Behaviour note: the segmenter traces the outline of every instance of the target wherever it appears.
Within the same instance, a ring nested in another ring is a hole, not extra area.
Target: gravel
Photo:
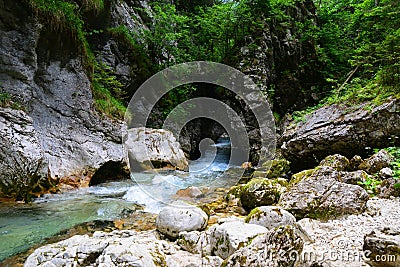
[[[400,198],[385,199],[373,198],[367,202],[367,211],[358,215],[350,215],[339,219],[322,222],[306,218],[298,222],[310,236],[313,241],[306,243],[302,254],[296,266],[301,267],[311,266],[314,263],[319,262],[320,266],[351,267],[369,266],[363,261],[363,244],[364,236],[374,230],[381,229],[388,227],[400,230]]]

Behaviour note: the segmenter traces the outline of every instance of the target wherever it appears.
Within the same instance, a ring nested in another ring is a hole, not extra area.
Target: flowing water
[[[163,173],[132,173],[132,180],[106,183],[87,188],[83,188],[60,194],[47,195],[35,200],[32,204],[0,203],[0,262],[13,254],[24,251],[47,238],[55,235],[62,230],[70,228],[77,224],[94,220],[113,220],[135,211],[139,205],[144,206],[144,212],[158,213],[162,207],[173,200],[177,191],[191,186],[197,186],[202,189],[206,189],[213,193],[213,188],[223,187],[227,188],[233,185],[237,179],[236,175],[225,175],[225,171],[229,169],[230,144],[228,139],[220,139],[218,144],[200,143],[200,149],[202,156],[197,160],[190,163],[190,169],[188,173],[176,171]]]

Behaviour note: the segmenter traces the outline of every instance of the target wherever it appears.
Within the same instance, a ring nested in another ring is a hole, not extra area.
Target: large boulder
[[[180,250],[173,244],[165,240],[160,240],[154,231],[136,232],[134,231],[125,230],[121,231],[114,231],[110,233],[100,232],[95,232],[93,236],[83,235],[77,235],[65,240],[52,244],[46,245],[35,250],[26,260],[24,267],[67,266],[108,266],[112,267],[121,266],[152,267],[160,266],[167,267],[191,267],[195,266],[214,267],[221,265],[222,259],[216,256],[203,257],[199,254],[192,254],[186,251]]]
[[[305,217],[325,219],[335,218],[347,214],[358,214],[365,210],[367,200],[369,199],[368,193],[360,186],[348,184],[341,182],[341,178],[340,173],[329,167],[318,167],[302,180],[298,181],[290,186],[287,192],[282,195],[279,201],[279,206],[293,214],[298,219]]]
[[[115,231],[110,233],[97,232],[91,237],[87,235],[77,235],[57,243],[46,245],[35,250],[26,260],[24,267],[43,266],[116,266],[133,266],[148,267],[157,266],[165,261],[165,255],[162,248],[170,246],[164,241],[157,240],[153,235],[146,233],[138,233],[134,231]]]
[[[210,232],[210,239],[211,253],[224,259],[228,258],[232,254],[239,248],[248,244],[251,239],[260,234],[268,232],[268,229],[259,225],[249,224],[239,221],[232,221],[230,222],[226,222],[220,225],[216,225],[211,227],[208,231]]]
[[[297,234],[296,229],[292,226],[286,225],[288,226],[281,226],[272,230],[267,233],[258,236],[251,241],[250,245],[241,248],[235,252],[225,261],[223,266],[230,267],[255,266],[262,267],[286,267],[293,266],[296,261],[300,256],[303,249],[304,243],[301,237]]]
[[[268,229],[272,229],[279,226],[284,225],[295,225],[296,221],[295,217],[287,211],[279,207],[275,206],[262,206],[256,208],[252,210],[250,214],[246,217],[245,222],[251,224],[255,224],[260,225]]]
[[[132,171],[138,171],[147,170],[155,168],[157,169],[161,168],[176,169],[188,171],[189,167],[184,154],[175,138],[171,132],[163,129],[153,129],[141,127],[139,128],[133,128],[129,129],[126,137],[125,146],[128,155],[130,167]]]
[[[367,108],[369,104],[365,103],[356,107],[337,104],[321,108],[306,116],[305,121],[286,127],[282,139],[282,155],[291,162],[293,168],[298,170],[311,167],[328,155],[338,153],[350,158],[355,155],[366,156],[366,147],[387,147],[389,138],[396,142],[400,140],[392,137],[398,136],[400,131],[400,100],[396,99],[391,99],[377,107]]]
[[[400,266],[400,231],[394,229],[386,228],[381,231],[374,231],[368,234],[364,238],[364,242],[363,249],[367,259],[368,264],[374,267],[393,267]]]
[[[175,202],[161,210],[156,220],[156,226],[158,230],[163,234],[171,238],[177,238],[180,232],[200,230],[204,229],[207,225],[208,219],[208,215],[201,209],[195,206],[190,205],[182,202]]]

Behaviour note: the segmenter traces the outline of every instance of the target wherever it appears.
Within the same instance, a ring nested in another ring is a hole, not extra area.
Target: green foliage
[[[394,179],[399,180],[399,184],[400,182],[400,147],[388,147],[390,148],[386,148],[386,149],[394,158],[393,162],[391,162],[391,168],[393,171],[393,175]]]
[[[124,47],[131,53],[132,61],[136,63],[141,73],[139,75],[146,78],[152,74],[153,70],[153,66],[147,51],[146,46],[143,42],[144,37],[136,33],[132,33],[125,25],[120,25],[120,26],[113,28],[108,29],[108,31],[117,42]]]
[[[70,34],[73,41],[75,41],[83,56],[83,60],[89,76],[90,78],[93,70],[95,59],[85,35],[84,26],[84,22],[82,18],[82,12],[92,10],[99,12],[104,6],[103,0],[84,0],[81,2],[72,2],[60,0],[26,0],[32,9],[45,25],[47,25],[55,32],[60,32]]]
[[[374,196],[378,194],[379,194],[379,185],[383,182],[374,176],[368,175],[366,180],[362,182],[358,182],[358,184],[364,188],[370,195]]]
[[[325,63],[324,73],[328,83],[333,89],[332,93],[323,100],[323,104],[328,104],[344,102],[352,104],[357,104],[367,100],[371,100],[378,104],[382,103],[390,96],[400,97],[400,89],[398,85],[400,81],[400,1],[390,0],[375,1],[369,0],[347,0],[338,2],[330,1],[319,1],[318,14],[320,21],[320,29],[312,32],[319,42],[318,51],[320,60]]]
[[[0,88],[0,107],[5,108],[10,108],[14,109],[23,110],[25,111],[25,107],[21,104],[8,93],[7,92],[3,92]]]
[[[123,104],[121,100],[124,97],[123,86],[116,78],[113,74],[109,67],[104,64],[98,63],[95,66],[95,70],[93,79],[92,84],[93,90],[93,94],[95,101],[95,108],[100,112],[107,115],[112,118],[119,119],[123,119],[126,111],[126,107]]]

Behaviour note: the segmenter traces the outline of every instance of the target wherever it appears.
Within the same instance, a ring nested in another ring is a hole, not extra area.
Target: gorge
[[[323,1],[301,0],[185,1],[143,0],[0,0],[0,266],[360,266],[397,266],[400,261],[400,210],[399,206],[400,188],[400,46],[400,4],[393,0]],[[246,88],[237,92],[218,85],[202,82],[181,85],[160,96],[143,97],[131,110],[129,103],[145,82],[159,72],[186,62],[212,62],[225,65],[245,75],[243,80],[234,80],[232,73],[211,69],[223,81],[235,81],[233,86]],[[352,261],[341,259],[302,259],[303,252],[340,251],[345,250],[372,255],[368,260]],[[205,114],[194,119],[186,120],[189,115],[183,107],[193,107],[195,99],[211,99],[230,109],[222,113],[207,102],[196,104]],[[233,151],[242,151],[230,131],[243,129],[249,148],[237,162],[231,162]],[[148,104],[153,97],[160,99],[151,109],[142,128],[132,127],[132,121],[148,113]],[[171,114],[184,126],[177,132],[162,129]],[[389,263],[376,260],[381,255],[392,255]],[[226,119],[218,121],[209,118],[213,112]],[[271,109],[266,112],[259,112],[264,104]],[[258,112],[270,121],[260,121]],[[269,142],[267,146],[263,142],[266,135]]]

